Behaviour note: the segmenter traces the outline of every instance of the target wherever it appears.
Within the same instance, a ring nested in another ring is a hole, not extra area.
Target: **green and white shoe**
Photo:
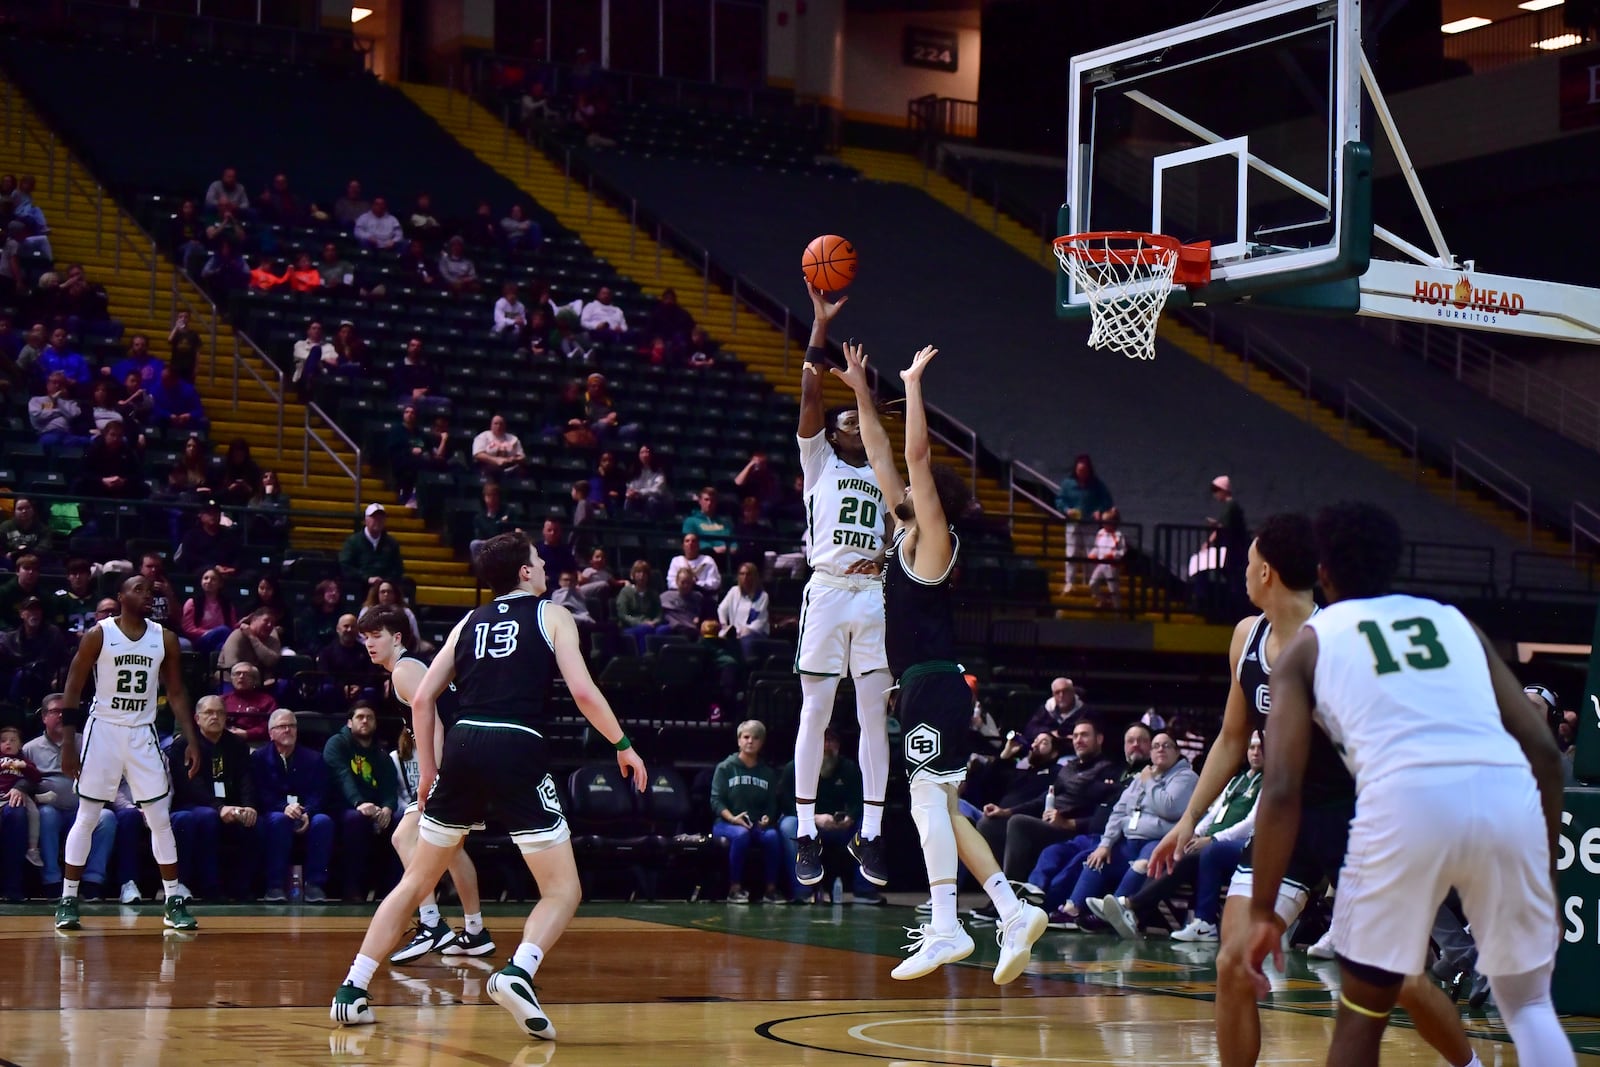
[[[330,1020],[345,1026],[373,1024],[377,1019],[371,1009],[368,992],[346,981],[337,990],[330,1009]]]
[[[164,914],[164,927],[176,930],[193,930],[197,928],[198,923],[188,910],[188,901],[186,897],[180,896],[166,898]]]
[[[486,991],[493,1000],[510,1013],[524,1032],[530,1036],[547,1041],[556,1040],[556,1030],[539,1003],[531,976],[523,969],[513,964],[508,965],[490,976],[486,984]]]
[[[63,896],[59,902],[56,910],[54,924],[56,930],[80,930],[79,900],[76,896],[70,897]]]

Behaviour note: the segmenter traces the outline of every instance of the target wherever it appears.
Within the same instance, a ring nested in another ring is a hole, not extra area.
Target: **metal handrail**
[[[232,332],[234,339],[233,355],[235,370],[233,378],[233,400],[236,411],[239,403],[240,370],[250,375],[276,405],[277,417],[277,452],[281,462],[283,454],[284,430],[285,380],[283,370],[270,360],[255,342],[236,327]],[[251,365],[240,351],[241,339],[277,377],[276,391]]]
[[[361,509],[362,491],[362,449],[320,406],[313,402],[307,402],[304,407],[305,413],[303,455],[303,478],[309,482],[311,447],[313,443],[321,449],[351,478],[353,487],[353,506],[358,513]],[[347,464],[312,425],[313,414],[321,419],[331,431],[349,447],[354,458],[354,468]]]
[[[1580,538],[1589,541],[1596,549],[1600,549],[1600,512],[1574,501],[1570,508],[1571,551],[1575,557],[1579,548]],[[1580,516],[1589,521],[1589,526],[1580,520]]]
[[[1047,487],[1053,484],[1049,476],[1025,463],[1013,459],[1008,467],[1007,487],[1008,491],[1008,510],[1015,512],[1015,501],[1018,496],[1044,511],[1046,515],[1064,523],[1066,519],[1065,513],[1057,509],[1052,498],[1046,499],[1018,480],[1018,473],[1025,475],[1035,483]]]
[[[1452,468],[1452,503],[1456,502],[1461,475],[1465,474],[1511,506],[1525,514],[1527,543],[1533,543],[1534,517],[1533,494],[1530,485],[1477,449],[1458,440],[1452,444],[1451,456]],[[1490,471],[1504,479],[1504,485],[1494,481]],[[1462,459],[1464,455],[1482,466],[1476,467]]]
[[[1353,379],[1346,381],[1344,401],[1344,443],[1349,446],[1352,412],[1363,415],[1367,422],[1410,456],[1412,463],[1412,479],[1414,483],[1420,478],[1420,434],[1418,425],[1405,417],[1366,387]],[[1366,401],[1358,400],[1357,396],[1364,397]]]

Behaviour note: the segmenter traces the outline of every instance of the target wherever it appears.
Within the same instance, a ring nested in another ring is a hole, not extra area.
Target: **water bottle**
[[[297,864],[292,867],[289,891],[289,898],[291,902],[301,902],[303,894],[303,866]]]
[[[1044,810],[1047,812],[1054,809],[1055,805],[1055,788],[1052,784],[1047,791]]]
[[[843,894],[844,892],[842,878],[837,875],[832,882],[831,889],[830,903],[835,904],[841,904],[843,901]]]

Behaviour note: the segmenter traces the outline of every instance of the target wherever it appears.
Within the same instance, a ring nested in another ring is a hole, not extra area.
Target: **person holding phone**
[[[752,895],[742,886],[747,854],[752,842],[759,846],[763,854],[765,887],[758,897],[770,904],[782,903],[776,888],[784,854],[783,841],[777,826],[777,774],[771,766],[759,759],[766,735],[766,727],[758,720],[747,720],[739,725],[737,733],[737,752],[720,763],[714,771],[711,796],[712,808],[717,818],[712,835],[729,843],[729,887],[727,901],[731,904],[748,904]]]

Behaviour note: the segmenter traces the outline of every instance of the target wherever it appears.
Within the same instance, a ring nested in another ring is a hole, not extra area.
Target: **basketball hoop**
[[[1092,328],[1088,343],[1091,348],[1116,350],[1129,358],[1153,359],[1157,323],[1174,284],[1199,285],[1209,280],[1210,266],[1209,243],[1186,245],[1167,235],[1117,231],[1081,233],[1059,237],[1054,242],[1055,254],[1077,290],[1084,295],[1090,307]]]

